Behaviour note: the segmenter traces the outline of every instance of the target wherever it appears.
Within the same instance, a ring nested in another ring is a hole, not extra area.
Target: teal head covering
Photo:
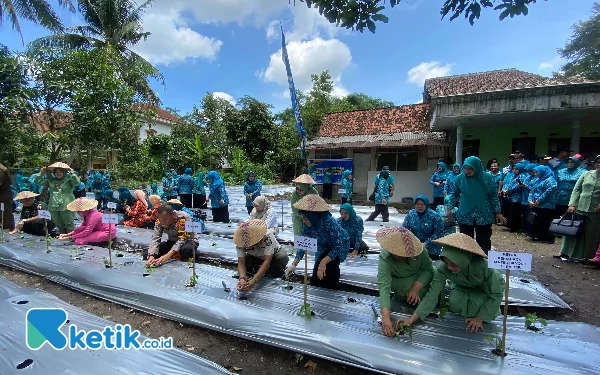
[[[441,167],[441,171],[435,171],[438,173],[446,173],[447,171],[447,167],[445,163],[443,162],[438,162],[437,165]]]
[[[184,173],[188,175],[191,175],[192,173],[192,168],[186,168]]]
[[[456,162],[453,166],[452,170],[455,175],[459,175],[461,172],[461,168],[462,168],[461,164],[457,163]],[[459,169],[458,173],[457,174],[454,170],[455,167],[458,167]]]
[[[543,166],[539,166],[535,167],[535,171],[540,174],[540,176],[538,182],[541,182],[553,175],[552,169],[550,167],[542,165]]]
[[[536,166],[536,164],[531,163],[529,164],[525,167],[525,171],[534,173],[533,172]]]
[[[255,172],[251,171],[249,171],[246,176],[246,183],[248,183],[250,185],[254,185],[256,182],[257,181]],[[249,180],[250,175],[254,175],[254,180],[252,181]]]
[[[151,189],[152,191],[156,191],[158,188],[158,187],[157,183],[152,183],[151,185]]]
[[[524,163],[517,163],[513,166],[515,167],[519,170],[519,174],[520,173],[524,172],[528,164]]]
[[[350,203],[345,203],[339,207],[341,211],[342,209],[348,212],[350,219],[354,219],[356,217],[356,213],[353,207]]]
[[[572,168],[568,168],[570,172],[574,171],[578,168],[580,164],[580,160],[574,157],[570,157],[566,160],[570,160],[574,162],[574,167]]]
[[[459,206],[459,212],[464,215],[474,207],[478,207],[483,212],[487,212],[487,206],[486,202],[488,193],[494,184],[493,176],[485,171],[481,161],[478,157],[471,156],[464,160],[462,173],[455,178],[455,185],[458,186],[462,194]],[[473,176],[469,177],[465,174],[464,169],[465,166],[472,168],[475,172]]]
[[[352,172],[349,170],[345,170],[342,174],[342,178],[346,178],[346,179],[350,176]]]
[[[417,195],[415,199],[415,204],[417,200],[422,200],[428,210],[429,208],[429,200],[427,196],[423,195]]]
[[[389,178],[390,174],[391,173],[387,170],[382,170],[379,175],[383,178],[387,180]]]

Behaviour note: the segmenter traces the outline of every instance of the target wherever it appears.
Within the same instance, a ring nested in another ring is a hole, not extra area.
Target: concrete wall
[[[155,130],[157,135],[162,134],[166,135],[170,135],[171,131],[171,125],[166,124],[158,122],[155,122],[149,125],[148,122],[141,122],[140,125],[139,138],[139,142],[142,143],[147,137],[146,130],[150,129]]]
[[[391,173],[395,181],[395,188],[394,195],[391,199],[391,203],[399,203],[403,197],[410,197],[414,199],[417,195],[426,195],[433,202],[433,190],[432,186],[429,182],[433,171],[400,171]],[[368,171],[368,194],[357,199],[366,200],[374,188],[374,180],[376,176],[380,171]]]
[[[480,158],[485,165],[489,159],[496,157],[500,162],[501,168],[507,161],[507,156],[516,150],[512,150],[512,142],[513,138],[520,138],[535,137],[536,141],[535,150],[537,154],[548,154],[548,140],[551,138],[570,138],[571,134],[571,124],[566,124],[561,126],[553,125],[524,125],[504,125],[499,128],[464,128],[464,141],[480,139]],[[581,125],[581,137],[598,137],[598,135],[591,135],[592,131],[597,132],[600,128],[600,126],[593,126]],[[451,131],[451,139],[456,140],[456,130]],[[452,147],[451,155],[455,155],[454,147]],[[527,132],[527,135],[520,135],[521,132]]]

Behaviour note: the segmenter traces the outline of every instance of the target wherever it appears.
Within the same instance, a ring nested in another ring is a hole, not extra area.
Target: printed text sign
[[[504,270],[508,269],[511,270],[527,271],[531,271],[532,261],[532,254],[528,253],[520,253],[504,252],[490,251],[488,254],[488,267],[490,268]]]
[[[4,203],[0,203],[0,211],[4,211]]]
[[[290,201],[286,200],[280,200],[275,202],[277,206],[278,205],[283,205],[281,206],[289,205],[290,203]]]
[[[310,252],[316,252],[317,250],[317,239],[313,238],[295,235],[294,238],[294,248],[304,250]]]
[[[51,215],[49,211],[45,210],[38,210],[38,216],[43,219],[51,220]]]
[[[116,209],[116,203],[114,202],[108,202],[107,204],[107,208],[110,209]]]
[[[185,224],[185,228],[186,232],[191,233],[197,233],[201,234],[202,232],[202,224],[199,222],[186,222]]]
[[[117,225],[119,220],[117,214],[103,214],[102,217],[102,223],[108,224],[112,224]]]
[[[338,192],[340,194],[345,194],[347,192],[346,189],[339,189]]]
[[[95,193],[91,192],[87,192],[86,194],[86,198],[93,199],[91,200],[95,199]]]
[[[113,198],[118,199],[119,199],[120,195],[121,194],[117,191],[113,192]]]

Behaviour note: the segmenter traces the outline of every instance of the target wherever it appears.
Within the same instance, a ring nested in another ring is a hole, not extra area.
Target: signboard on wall
[[[329,167],[332,169],[332,183],[341,183],[342,173],[346,170],[352,171],[353,162],[353,158],[345,158],[343,159],[309,159],[309,175],[319,184],[323,184],[323,175],[325,170]]]

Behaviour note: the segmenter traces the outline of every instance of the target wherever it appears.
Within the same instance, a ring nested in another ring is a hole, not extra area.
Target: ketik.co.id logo
[[[104,348],[121,350],[136,349],[172,349],[172,338],[147,339],[140,343],[139,338],[140,332],[132,329],[130,325],[106,326],[102,331],[96,330],[85,331],[77,329],[75,324],[69,325],[68,337],[61,331],[61,327],[67,322],[68,315],[64,309],[53,309],[37,308],[28,310],[26,317],[26,343],[29,349],[38,350],[47,343],[57,350],[68,348],[73,350],[78,349],[88,349],[95,350]]]

